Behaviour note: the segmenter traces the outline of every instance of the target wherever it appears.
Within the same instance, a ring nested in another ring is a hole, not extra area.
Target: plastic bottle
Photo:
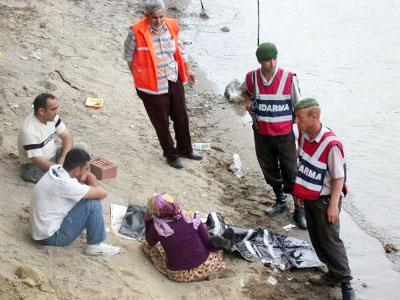
[[[234,153],[233,156],[233,163],[230,167],[230,169],[236,176],[240,178],[244,176],[244,172],[242,168],[242,165],[239,154],[238,153]]]
[[[198,150],[207,150],[207,151],[211,150],[211,146],[210,143],[193,143],[193,149]]]

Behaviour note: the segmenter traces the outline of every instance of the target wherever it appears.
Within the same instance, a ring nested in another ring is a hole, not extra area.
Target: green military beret
[[[259,62],[264,61],[271,59],[276,59],[277,57],[278,52],[276,47],[273,43],[267,42],[259,45],[256,51],[256,56]]]
[[[304,98],[295,105],[294,110],[294,111],[298,111],[297,110],[310,107],[319,106],[319,104],[315,98]]]

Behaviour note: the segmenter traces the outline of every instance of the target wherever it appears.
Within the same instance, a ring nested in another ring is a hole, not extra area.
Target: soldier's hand
[[[244,102],[245,110],[249,112],[252,112],[253,108],[253,102],[250,100],[245,100]]]
[[[329,204],[327,211],[327,214],[328,222],[332,224],[336,223],[339,218],[339,209],[337,205],[333,205]]]

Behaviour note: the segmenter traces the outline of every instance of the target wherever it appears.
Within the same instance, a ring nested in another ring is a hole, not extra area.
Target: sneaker
[[[120,252],[120,247],[106,244],[104,243],[99,243],[101,244],[93,245],[87,245],[85,250],[85,254],[91,256],[109,256],[117,254]]]
[[[167,161],[168,165],[169,165],[174,168],[178,169],[182,169],[183,167],[183,166],[179,159],[171,160],[173,159],[167,159]]]
[[[355,293],[353,288],[352,287],[350,282],[343,282],[341,283],[342,295],[342,299],[345,300],[355,300]]]

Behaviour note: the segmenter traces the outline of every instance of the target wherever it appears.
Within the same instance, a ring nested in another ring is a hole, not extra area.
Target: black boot
[[[342,299],[345,300],[355,300],[355,293],[352,287],[350,282],[348,281],[341,283],[342,295]]]
[[[293,218],[297,226],[301,229],[305,230],[307,229],[307,225],[306,221],[304,208],[299,206],[295,205],[295,210],[293,216]]]
[[[287,204],[287,198],[286,194],[282,191],[282,187],[280,186],[276,186],[278,187],[273,187],[274,192],[276,196],[276,203],[270,207],[266,209],[266,214],[270,216],[273,216],[283,212],[286,208]]]

